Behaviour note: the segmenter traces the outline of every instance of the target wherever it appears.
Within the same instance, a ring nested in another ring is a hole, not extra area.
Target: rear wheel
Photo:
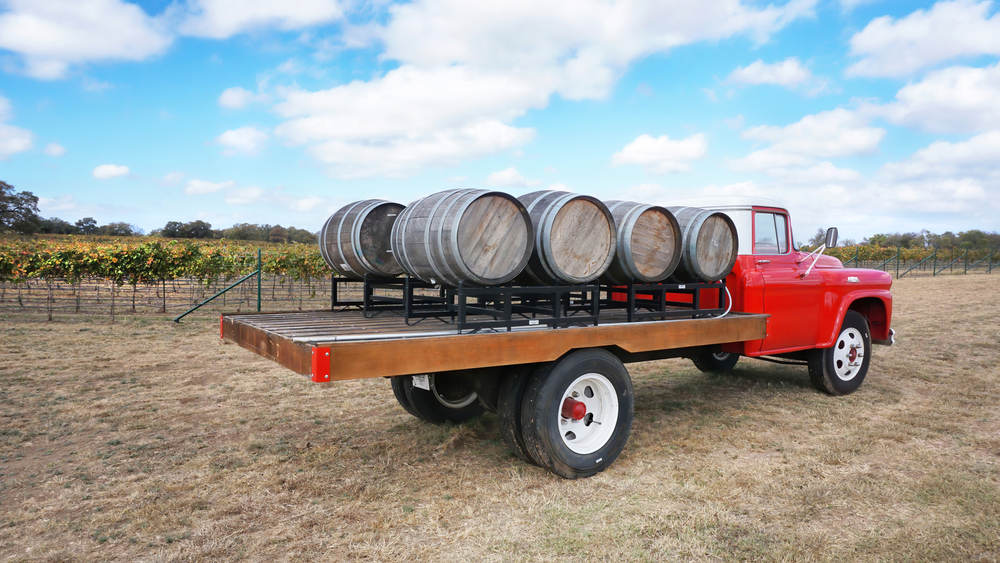
[[[628,440],[633,419],[633,389],[627,370],[617,357],[601,348],[573,352],[531,375],[522,401],[521,420],[525,445],[531,458],[558,475],[571,479],[591,476],[606,469],[620,454]]]
[[[531,456],[525,443],[521,420],[521,407],[525,391],[532,374],[531,365],[517,368],[506,376],[500,386],[497,410],[498,421],[504,442],[520,460],[535,465],[539,464]]]
[[[477,395],[464,380],[455,376],[429,373],[428,378],[430,389],[426,390],[413,385],[413,376],[403,376],[403,390],[413,409],[413,414],[426,421],[437,424],[448,422],[459,423],[480,415],[484,412]]]
[[[693,357],[692,360],[698,370],[708,373],[732,371],[739,359],[739,355],[723,351],[716,347],[707,350]]]
[[[867,321],[863,315],[850,309],[845,315],[840,332],[833,346],[829,348],[813,350],[808,361],[808,367],[811,381],[816,389],[837,396],[851,394],[860,387],[864,380],[870,363],[871,347],[871,337]]]
[[[404,380],[411,376],[397,376],[389,378],[394,396],[401,407],[413,416],[419,417],[408,397],[406,396]]]

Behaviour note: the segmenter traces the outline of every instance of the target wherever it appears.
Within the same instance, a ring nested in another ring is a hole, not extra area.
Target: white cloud
[[[939,140],[916,152],[905,161],[885,164],[880,171],[880,175],[883,180],[895,180],[969,178],[1000,183],[1000,131],[990,131],[961,142],[953,143]]]
[[[139,6],[119,0],[6,0],[8,11],[0,15],[0,48],[17,53],[24,73],[39,79],[55,79],[64,77],[71,65],[108,60],[143,60],[164,52],[172,41],[162,19],[149,17]]]
[[[95,168],[92,173],[93,177],[97,179],[104,180],[127,175],[129,174],[129,168],[125,166],[110,164],[103,165],[100,165]]]
[[[750,128],[741,133],[742,138],[772,143],[769,147],[756,151],[746,157],[730,162],[732,169],[740,171],[767,171],[773,174],[782,174],[784,168],[811,166],[817,164],[817,158],[824,158],[869,155],[878,153],[880,141],[886,133],[885,129],[868,126],[866,118],[854,112],[840,108],[806,116],[797,122],[783,127],[771,126],[759,126]]]
[[[33,149],[34,134],[29,130],[3,123],[12,117],[12,110],[10,102],[7,98],[0,96],[0,161],[5,161],[14,154],[27,151]]]
[[[860,111],[884,118],[892,123],[927,131],[945,133],[976,133],[1000,128],[1000,63],[995,63],[984,68],[954,67],[932,72],[919,82],[909,84],[898,91],[895,101],[881,106],[869,104],[861,106]]]
[[[802,65],[796,57],[792,57],[783,61],[769,64],[764,62],[760,59],[745,67],[739,67],[732,71],[726,81],[727,83],[753,85],[772,84],[792,89],[796,89],[813,82],[814,78],[810,70]]]
[[[34,135],[31,131],[11,125],[0,123],[0,161],[5,161],[13,154],[30,150],[33,146]]]
[[[294,201],[291,205],[292,210],[300,212],[308,212],[313,210],[324,202],[323,198],[316,196],[311,196]]]
[[[75,210],[78,206],[74,200],[72,195],[65,195],[55,198],[39,197],[38,206],[42,215],[50,216],[56,213]]]
[[[343,11],[336,0],[298,0],[282,2],[275,2],[271,0],[191,0],[187,5],[188,12],[178,28],[182,34],[219,39],[227,38],[240,33],[257,30],[268,27],[274,27],[284,31],[294,30],[337,21],[343,17]]]
[[[169,173],[163,177],[160,181],[161,184],[166,185],[176,185],[180,183],[186,175],[184,172],[177,171],[175,172]]]
[[[87,78],[83,78],[83,87],[85,91],[93,93],[100,93],[113,88],[114,86],[110,83]]]
[[[746,181],[720,186],[714,184],[704,187],[698,195],[705,196],[740,196],[767,197],[771,194],[751,181]]]
[[[235,205],[247,205],[259,202],[264,198],[266,192],[263,188],[256,186],[251,186],[243,188],[233,188],[228,191],[224,201],[228,204]],[[234,181],[225,183],[235,185]]]
[[[54,143],[49,143],[43,151],[45,154],[54,157],[60,157],[66,155],[66,149],[62,146],[58,144]]]
[[[275,135],[294,145],[309,145],[308,153],[331,166],[330,172],[338,177],[407,176],[429,166],[451,166],[468,159],[517,148],[532,139],[535,131],[512,124],[528,110],[545,108],[553,94],[571,100],[606,98],[620,76],[639,58],[689,43],[747,35],[760,43],[792,20],[811,14],[815,0],[794,0],[780,7],[751,8],[732,0],[713,0],[695,4],[677,1],[658,6],[624,1],[583,0],[569,4],[553,0],[512,0],[502,3],[478,3],[447,0],[431,0],[391,6],[386,26],[368,25],[358,36],[363,44],[380,39],[386,48],[381,58],[399,62],[399,66],[379,77],[316,92],[286,90],[275,109],[286,121],[275,128]]]
[[[234,188],[236,184],[235,181],[230,181],[219,183],[213,183],[197,179],[193,179],[188,181],[184,188],[184,193],[191,195],[200,195],[217,192],[229,188]]]
[[[928,11],[918,10],[898,20],[885,16],[872,20],[866,27],[851,38],[850,55],[863,57],[845,71],[848,76],[897,77],[910,75],[919,70],[951,59],[984,55],[1000,55],[1000,15],[987,16],[992,5],[991,1],[956,0],[949,2],[938,2]]]
[[[707,142],[703,134],[696,134],[681,140],[672,140],[666,135],[655,138],[647,134],[643,134],[627,145],[623,149],[612,156],[612,166],[619,166],[629,164],[635,164],[643,166],[647,171],[657,174],[690,171],[690,162],[704,157],[707,151]]]
[[[256,94],[241,87],[232,87],[223,91],[218,100],[218,105],[224,108],[231,109],[243,109],[251,104],[256,102],[263,103],[267,103],[271,98],[265,93]]]
[[[244,154],[253,156],[257,155],[268,138],[267,134],[251,126],[247,126],[233,130],[229,130],[218,136],[215,140],[216,143],[225,147],[223,154],[227,156],[233,156],[239,154]]]
[[[849,12],[861,5],[873,3],[877,2],[882,0],[839,0],[840,5],[845,12]]]
[[[527,180],[513,167],[504,170],[491,173],[484,182],[486,186],[501,187],[527,187],[540,185],[542,182],[539,180]]]

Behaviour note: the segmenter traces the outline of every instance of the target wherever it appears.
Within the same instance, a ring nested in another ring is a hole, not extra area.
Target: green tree
[[[89,235],[96,234],[98,229],[99,228],[95,219],[91,217],[86,217],[76,221],[75,226],[79,228],[82,234]]]
[[[125,237],[136,236],[140,236],[143,234],[143,230],[135,225],[130,224],[123,222],[113,222],[97,228],[97,234],[108,236],[121,236]]]
[[[14,187],[4,181],[0,181],[0,232],[15,232],[25,234],[30,234],[36,232],[40,226],[41,220],[38,214],[38,197],[27,191],[15,192]]]
[[[273,242],[280,243],[284,243],[287,241],[287,237],[285,229],[279,225],[277,225],[270,230],[268,241]]]
[[[182,222],[174,221],[169,221],[160,232],[160,236],[164,238],[180,238],[180,230],[183,226]]]
[[[318,235],[303,229],[298,229],[294,227],[289,227],[286,232],[288,243],[313,244],[318,244]]]
[[[203,239],[212,237],[212,229],[211,224],[201,220],[198,220],[186,223],[178,229],[178,238],[196,238]]]
[[[39,233],[50,234],[76,234],[80,233],[80,229],[76,226],[68,222],[58,218],[48,218],[46,219],[41,219],[38,231]]]

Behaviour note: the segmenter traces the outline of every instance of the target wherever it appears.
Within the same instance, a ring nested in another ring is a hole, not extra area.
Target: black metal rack
[[[601,311],[625,310],[628,323],[647,319],[696,318],[723,314],[726,305],[725,282],[673,284],[629,284],[622,286],[600,285],[518,286],[512,284],[484,287],[464,283],[455,288],[437,286],[409,276],[397,278],[376,278],[367,276],[363,281],[334,277],[332,281],[332,308],[357,306],[368,319],[386,313],[402,316],[409,326],[431,318],[454,325],[458,332],[488,329],[504,329],[508,331],[515,327],[541,325],[556,328],[574,325],[598,325]],[[363,283],[362,300],[342,298],[341,285]],[[706,291],[717,291],[716,307],[703,307]]]

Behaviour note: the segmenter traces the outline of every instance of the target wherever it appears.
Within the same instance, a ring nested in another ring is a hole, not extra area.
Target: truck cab
[[[811,372],[822,367],[824,356],[832,356],[834,381],[816,386],[834,394],[846,394],[860,386],[866,371],[871,344],[892,345],[895,333],[890,328],[892,305],[891,289],[892,279],[888,273],[871,269],[847,268],[837,259],[818,252],[805,252],[796,246],[788,210],[773,200],[749,197],[712,197],[687,200],[678,203],[723,212],[733,220],[738,232],[738,257],[732,271],[726,278],[734,311],[769,314],[765,338],[723,345],[714,352],[713,368],[722,368],[737,355],[752,357],[772,356],[809,362]],[[860,318],[865,326],[852,330],[844,324],[852,320],[857,324]],[[827,240],[835,246],[836,232],[833,228]],[[853,342],[851,337],[860,338],[861,343]]]

